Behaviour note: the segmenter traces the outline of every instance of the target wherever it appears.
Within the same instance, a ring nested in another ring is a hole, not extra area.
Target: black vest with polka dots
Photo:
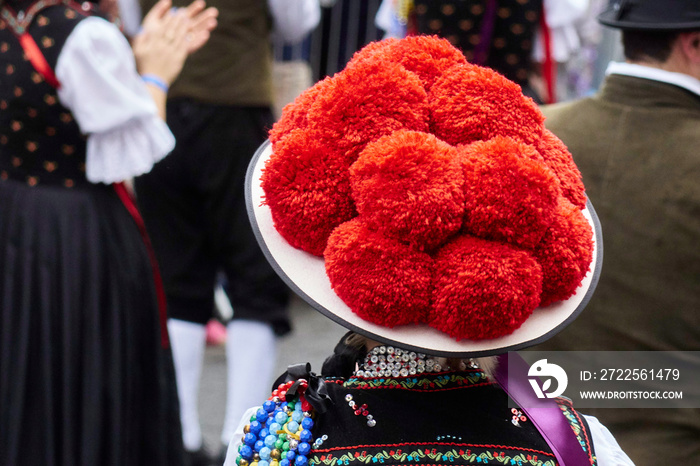
[[[86,183],[85,168],[86,137],[82,134],[70,111],[59,102],[56,90],[35,67],[23,47],[20,38],[22,33],[28,32],[51,70],[55,69],[59,54],[66,40],[75,27],[85,16],[79,9],[54,1],[42,0],[15,12],[8,6],[3,7],[0,22],[0,182],[10,179],[24,182],[31,186],[47,184],[72,188]]]
[[[491,2],[483,0],[415,0],[415,16],[417,32],[423,34],[436,34],[449,40],[452,44],[461,49],[470,62],[490,67],[520,85],[527,84],[531,69],[531,58],[534,35],[539,23],[544,0],[500,0]],[[476,56],[480,47],[484,49],[481,56]],[[485,23],[491,23],[491,27],[487,28]],[[488,44],[481,43],[488,40]]]

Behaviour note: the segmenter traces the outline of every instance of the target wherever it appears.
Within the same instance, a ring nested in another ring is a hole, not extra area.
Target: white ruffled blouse
[[[57,95],[61,103],[71,110],[82,132],[87,135],[86,176],[89,181],[95,183],[110,183],[122,181],[149,172],[153,165],[167,155],[174,148],[175,140],[167,125],[158,115],[157,108],[137,71],[134,56],[126,39],[116,26],[100,18],[90,17],[80,22],[71,33],[59,55],[55,71],[56,76],[61,85]]]

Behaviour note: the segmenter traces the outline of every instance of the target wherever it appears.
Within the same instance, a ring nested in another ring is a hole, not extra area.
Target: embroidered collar
[[[459,387],[491,385],[493,383],[472,359],[460,363],[460,367],[452,368],[445,365],[445,359],[435,358],[427,355],[390,346],[378,346],[369,352],[352,376],[342,384],[347,388],[370,389],[379,389],[383,388],[422,391],[447,390]]]
[[[444,368],[439,359],[420,353],[390,346],[377,346],[367,353],[363,363],[359,366],[354,375],[358,377],[403,377],[417,375],[424,373],[439,372],[450,370],[449,366]],[[478,364],[473,360],[470,359],[468,364],[461,362],[459,367],[451,369],[465,370],[468,367],[474,369],[478,368]]]
[[[80,5],[71,0],[39,0],[29,6],[27,9],[16,12],[8,5],[4,5],[0,11],[0,19],[6,23],[17,35],[24,33],[31,23],[36,15],[41,11],[49,7],[57,5],[65,5],[82,14],[87,14],[91,12],[91,5],[88,1]]]

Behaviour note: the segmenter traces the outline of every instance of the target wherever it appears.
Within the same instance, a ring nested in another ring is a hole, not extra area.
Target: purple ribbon
[[[480,30],[480,41],[475,47],[473,55],[473,63],[479,65],[484,65],[488,57],[493,35],[497,10],[497,0],[487,0]]]
[[[555,400],[548,398],[543,399],[537,398],[528,380],[529,365],[516,353],[498,355],[498,364],[494,376],[497,382],[502,388],[520,408],[542,435],[554,454],[560,466],[591,466],[590,459],[580,444],[569,423]]]

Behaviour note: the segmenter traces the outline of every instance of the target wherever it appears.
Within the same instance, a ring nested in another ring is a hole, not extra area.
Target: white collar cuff
[[[606,75],[615,74],[635,77],[657,81],[679,86],[695,94],[700,96],[700,81],[688,75],[681,73],[668,71],[643,65],[620,62],[611,62],[606,69]]]

